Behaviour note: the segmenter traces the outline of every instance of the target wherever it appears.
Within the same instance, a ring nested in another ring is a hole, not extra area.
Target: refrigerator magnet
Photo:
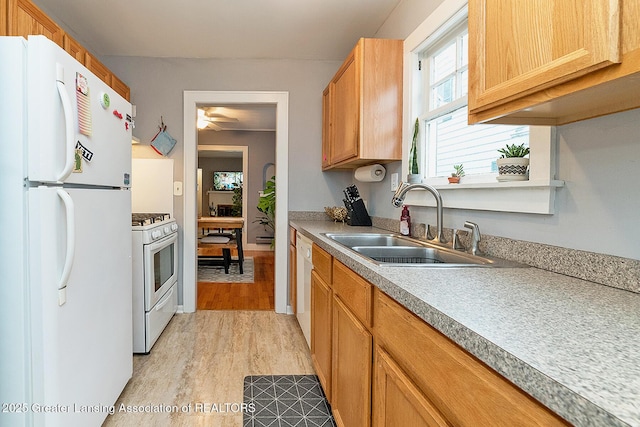
[[[77,141],[75,148],[76,148],[76,151],[80,151],[81,156],[85,161],[90,162],[92,161],[93,153],[88,149],[79,142],[81,141]]]
[[[84,135],[91,136],[92,130],[91,105],[90,104],[90,91],[86,77],[79,73],[76,73],[76,94],[78,109],[78,116],[79,132]]]
[[[74,166],[72,172],[75,173],[82,173],[82,154],[80,149],[75,149],[75,155]]]

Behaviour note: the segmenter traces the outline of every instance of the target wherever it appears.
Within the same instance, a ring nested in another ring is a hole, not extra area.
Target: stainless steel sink
[[[529,267],[526,265],[492,257],[475,255],[453,249],[445,246],[422,241],[391,233],[325,233],[324,235],[358,254],[362,255],[375,264],[383,266],[406,266],[435,267],[439,268],[450,267]]]
[[[419,241],[400,235],[392,233],[387,234],[371,233],[354,233],[350,234],[344,233],[325,233],[325,236],[349,248],[367,246],[398,246],[419,247],[423,246]]]
[[[411,264],[429,264],[435,266],[440,265],[441,266],[454,264],[463,265],[491,265],[490,261],[484,258],[451,251],[427,247],[378,246],[360,247],[356,246],[351,249],[381,264],[389,265],[390,264],[404,265]]]

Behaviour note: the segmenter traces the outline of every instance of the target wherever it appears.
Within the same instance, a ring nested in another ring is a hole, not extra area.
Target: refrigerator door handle
[[[65,260],[61,277],[58,285],[59,293],[59,305],[63,305],[66,301],[66,288],[69,278],[75,254],[75,212],[73,200],[69,194],[64,189],[58,189],[57,192],[58,196],[62,199],[66,213],[66,251]]]
[[[57,178],[59,182],[64,181],[71,173],[74,165],[75,159],[74,129],[73,122],[73,113],[70,98],[63,80],[64,70],[60,64],[57,64],[58,68],[58,73],[56,85],[62,104],[65,122],[65,133],[66,137],[65,144],[65,164],[63,169]]]

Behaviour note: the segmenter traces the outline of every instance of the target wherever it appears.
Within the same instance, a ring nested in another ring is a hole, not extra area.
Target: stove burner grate
[[[170,214],[166,213],[132,213],[132,226],[143,226],[161,222],[170,219]]]

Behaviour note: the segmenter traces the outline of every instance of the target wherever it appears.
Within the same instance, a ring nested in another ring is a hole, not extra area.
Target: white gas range
[[[133,274],[133,353],[148,353],[177,310],[178,301],[177,294],[178,258],[178,226],[175,220],[168,214],[160,213],[133,213],[132,218],[132,229],[133,241],[132,252]]]

